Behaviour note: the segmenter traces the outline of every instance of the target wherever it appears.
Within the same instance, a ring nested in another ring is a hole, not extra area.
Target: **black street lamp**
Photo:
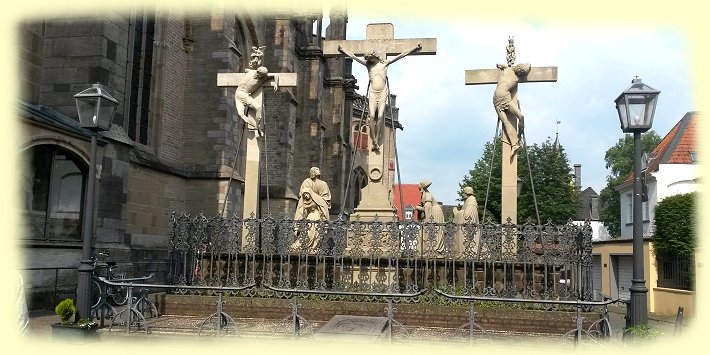
[[[640,135],[651,128],[657,101],[660,92],[642,83],[641,79],[636,76],[632,81],[632,85],[618,96],[615,101],[623,133],[634,133],[634,173],[633,196],[633,267],[632,284],[630,288],[630,311],[626,326],[648,325],[647,307],[647,296],[648,290],[645,284],[644,269],[643,240],[642,209],[641,162],[641,152]]]
[[[91,87],[75,95],[74,96],[81,126],[91,131],[91,137],[89,171],[85,195],[81,232],[82,236],[82,255],[78,269],[79,275],[77,289],[77,317],[91,319],[91,295],[92,273],[94,269],[92,259],[94,210],[96,167],[97,136],[99,131],[109,130],[118,102],[99,84],[95,84]]]

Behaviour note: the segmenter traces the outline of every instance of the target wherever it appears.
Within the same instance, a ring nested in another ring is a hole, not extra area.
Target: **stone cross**
[[[373,52],[386,62],[388,55],[397,55],[391,62],[399,59],[405,55],[432,55],[436,53],[436,38],[421,38],[399,39],[394,38],[394,26],[390,23],[367,24],[365,40],[329,40],[323,41],[323,54],[327,57],[358,56],[356,57],[371,55]],[[382,149],[377,149],[383,139],[379,138],[380,142],[372,141],[368,156],[368,185],[362,190],[361,201],[353,216],[368,219],[377,216],[381,220],[397,220],[394,206],[390,194],[389,187],[384,185],[383,176],[389,172],[389,167],[385,165]],[[380,125],[384,127],[384,115],[382,115]],[[369,137],[373,138],[373,126],[371,122],[371,133]],[[373,102],[369,102],[372,112]],[[384,132],[377,132],[379,137]],[[389,99],[382,96],[381,100]],[[383,91],[387,93],[387,86]],[[376,114],[371,112],[370,115]]]
[[[505,224],[509,217],[512,223],[517,224],[517,154],[514,150],[503,134],[504,141],[502,152],[502,181],[501,222]],[[503,72],[503,71],[500,67],[495,69],[478,69],[465,71],[465,85],[498,84]],[[518,76],[518,83],[539,82],[553,82],[557,81],[557,67],[531,67],[527,75]],[[509,38],[507,67],[512,67],[515,57],[514,48],[511,48],[513,40]],[[509,120],[513,121],[514,127],[517,123],[517,120],[506,112]],[[517,94],[512,99],[517,101]]]
[[[246,133],[247,141],[246,156],[243,216],[244,219],[253,217],[258,218],[259,202],[259,192],[260,188],[259,183],[259,173],[262,139],[258,139],[261,135],[258,130],[251,127]],[[270,78],[265,79],[256,90],[251,93],[251,98],[255,105],[261,106],[260,112],[263,112],[263,94],[262,89],[264,86],[273,87],[276,85],[279,87],[296,87],[297,73],[269,73]],[[217,87],[236,88],[244,82],[245,76],[250,75],[249,68],[246,73],[218,73],[217,78]],[[248,117],[260,123],[261,117],[256,117],[255,109],[248,109],[247,112]],[[261,63],[259,56],[258,64],[254,64],[252,69],[256,69]],[[234,99],[239,100],[237,92]],[[254,53],[252,53],[252,59],[254,59]],[[247,234],[243,234],[243,240]],[[242,245],[246,245],[244,239]]]

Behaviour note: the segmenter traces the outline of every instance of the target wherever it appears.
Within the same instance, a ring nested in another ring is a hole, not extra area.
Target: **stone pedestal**
[[[260,171],[259,167],[260,161],[261,143],[261,139],[256,137],[256,131],[247,129],[246,134],[247,141],[246,148],[246,161],[244,183],[243,219],[258,218],[260,205],[259,193],[260,187]],[[242,231],[242,238],[241,242],[242,248],[248,245],[247,238],[248,230],[245,226]]]
[[[502,180],[501,223],[505,224],[509,217],[512,224],[517,224],[517,166],[518,154],[511,155],[511,146],[504,138],[502,146]]]
[[[379,151],[371,151],[368,157],[368,183],[361,191],[361,200],[355,211],[351,216],[351,220],[370,221],[377,220],[383,222],[397,221],[396,209],[393,204],[392,199],[392,192],[389,187],[384,184],[384,175],[387,171],[384,164],[384,155]]]
[[[383,177],[386,171],[384,168],[384,159],[381,152],[371,151],[368,157],[369,176],[368,177],[369,182],[361,191],[361,200],[358,206],[350,217],[351,221],[357,220],[365,222],[370,222],[374,221],[383,222],[393,222],[398,220],[396,209],[393,204],[392,199],[391,189],[385,185]],[[371,240],[371,236],[367,234],[359,236],[358,240],[361,240],[361,249],[366,255],[370,250]],[[350,251],[352,247],[349,242],[346,250]],[[382,251],[389,252],[388,248],[383,246]],[[348,239],[352,241],[355,236],[349,236]]]

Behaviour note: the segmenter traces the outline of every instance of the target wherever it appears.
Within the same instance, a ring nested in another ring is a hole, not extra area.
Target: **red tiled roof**
[[[409,205],[414,206],[420,203],[421,197],[421,193],[418,188],[418,184],[396,184],[393,186],[394,194],[394,203],[397,209],[398,217],[399,215],[400,220],[403,220],[403,212],[404,208],[400,204],[400,185],[401,187],[402,197],[402,201],[405,207]],[[417,214],[415,212],[415,220]]]
[[[653,158],[648,163],[647,168],[649,172],[653,172],[658,171],[659,164],[692,164],[690,153],[697,151],[698,147],[696,137],[698,127],[699,113],[695,112],[688,112],[670,131],[659,143],[654,149],[652,153]],[[633,182],[634,178],[633,170],[624,181],[624,184]]]

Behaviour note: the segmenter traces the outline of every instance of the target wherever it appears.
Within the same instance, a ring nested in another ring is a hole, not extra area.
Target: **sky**
[[[464,18],[441,20],[360,11],[350,6],[347,39],[364,39],[367,23],[394,23],[395,38],[437,38],[437,55],[408,56],[391,65],[388,72],[391,93],[396,94],[400,121],[405,130],[397,133],[397,149],[402,183],[417,183],[426,178],[433,181],[430,190],[438,200],[446,204],[458,204],[459,183],[481,157],[485,143],[493,139],[498,121],[492,106],[493,85],[464,85],[464,70],[492,68],[506,60],[506,48],[510,35],[515,39],[516,63],[529,63],[533,66],[558,66],[558,82],[519,84],[520,106],[526,120],[526,140],[528,145],[540,144],[549,138],[554,140],[557,133],[571,165],[581,164],[582,188],[592,187],[598,194],[606,185],[605,151],[624,136],[613,100],[631,84],[631,80],[637,75],[648,85],[661,91],[652,128],[661,138],[689,111],[697,110],[693,100],[693,85],[689,38],[682,28],[672,24],[626,25],[621,22],[572,24],[524,17],[512,21],[499,16],[473,20]],[[354,62],[353,74],[358,80],[360,94],[365,94],[368,79],[365,67]]]

